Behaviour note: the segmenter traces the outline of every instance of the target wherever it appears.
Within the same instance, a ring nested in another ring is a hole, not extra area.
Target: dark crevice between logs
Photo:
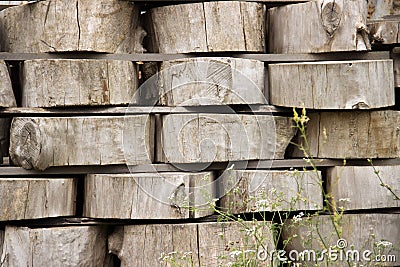
[[[85,180],[84,182],[85,177],[83,176],[81,176],[76,179],[77,180],[76,189],[76,206],[75,215],[78,217],[82,217],[83,215],[84,204],[85,198],[84,200],[85,190]]]
[[[20,107],[22,103],[22,80],[21,80],[23,76],[22,72],[23,68],[23,61],[16,61],[14,62],[10,62],[7,64],[11,81],[14,95],[16,100],[17,106]]]

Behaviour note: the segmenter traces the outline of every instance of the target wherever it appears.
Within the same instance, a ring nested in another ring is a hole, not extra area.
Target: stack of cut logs
[[[356,0],[280,1],[286,4],[277,6],[273,1],[223,1],[176,4],[172,1],[136,2],[117,0],[49,0],[8,8],[0,13],[0,55],[4,60],[0,61],[0,146],[4,164],[0,168],[0,266],[67,266],[159,266],[163,258],[183,254],[179,259],[193,266],[224,266],[233,260],[232,249],[259,242],[248,238],[244,226],[260,227],[264,236],[263,247],[291,250],[324,249],[317,237],[306,247],[302,241],[306,236],[317,235],[334,247],[339,238],[329,222],[331,215],[320,215],[313,218],[313,225],[321,225],[315,230],[286,227],[279,241],[271,226],[275,221],[274,212],[315,213],[326,207],[344,207],[340,237],[357,249],[363,250],[368,239],[388,241],[400,248],[400,227],[399,200],[394,197],[400,193],[400,111],[396,111],[395,87],[400,85],[400,57],[395,52],[367,52],[372,49],[391,50],[397,43],[400,6],[396,1]],[[307,155],[296,144],[306,145],[294,126],[292,107],[305,107],[310,120],[307,124]],[[234,215],[264,213],[270,222],[217,222],[215,207]],[[392,250],[394,255],[400,260],[400,251]],[[300,199],[292,206],[291,199]],[[314,159],[304,161],[308,154]],[[368,159],[378,167],[369,166]]]

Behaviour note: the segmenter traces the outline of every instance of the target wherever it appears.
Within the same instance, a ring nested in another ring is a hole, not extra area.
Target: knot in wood
[[[331,39],[334,35],[340,24],[342,12],[340,6],[334,1],[326,4],[322,6],[321,15],[322,25],[324,29]]]

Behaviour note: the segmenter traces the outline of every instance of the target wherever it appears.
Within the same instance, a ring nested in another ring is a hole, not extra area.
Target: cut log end
[[[12,161],[18,165],[22,166],[25,169],[30,169],[35,168],[37,164],[36,160],[38,159],[41,152],[41,133],[40,129],[35,121],[28,119],[21,119],[13,121],[11,126],[14,137],[11,138],[10,149],[10,153]]]

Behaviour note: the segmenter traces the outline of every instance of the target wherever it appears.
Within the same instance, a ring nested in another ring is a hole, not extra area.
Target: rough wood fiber
[[[272,53],[313,53],[343,51],[362,51],[369,50],[370,46],[366,29],[367,5],[367,1],[325,0],[318,0],[305,3],[283,6],[269,9],[269,29],[268,33],[269,43],[269,51]]]
[[[393,64],[393,60],[374,60],[372,61],[354,61],[332,62],[299,63],[273,64],[269,64],[269,89],[270,103],[279,106],[294,107],[292,106],[314,109],[371,109],[395,105],[394,85]]]
[[[24,62],[22,78],[22,106],[27,107],[47,107],[88,105],[92,106],[101,105],[107,105],[130,104],[138,85],[138,79],[136,66],[132,62],[126,61],[96,60],[56,60],[29,60]]]
[[[368,111],[346,112],[325,112],[310,114],[310,120],[307,126],[307,137],[312,156],[320,158],[345,158],[349,159],[382,158],[397,158],[400,154],[399,146],[400,140],[400,134],[398,127],[400,120],[400,111],[387,110],[385,111]],[[288,154],[295,157],[304,157],[304,153],[295,149]],[[297,144],[303,143],[302,139],[298,137],[293,141]]]
[[[287,226],[284,229],[283,234],[284,240],[293,237],[284,249],[289,253],[292,249],[301,252],[307,249],[312,250],[317,252],[335,246],[340,238],[344,239],[347,244],[343,252],[357,250],[359,253],[359,261],[350,261],[354,263],[368,265],[372,264],[363,259],[363,251],[368,250],[379,254],[377,244],[382,241],[392,242],[392,246],[387,246],[385,250],[380,253],[382,255],[396,255],[397,262],[388,262],[383,266],[398,266],[400,262],[400,254],[397,248],[400,246],[400,214],[382,214],[371,213],[367,214],[344,214],[338,226],[342,233],[339,238],[336,233],[330,216],[319,216],[309,219],[304,218],[296,223],[289,219]],[[334,262],[334,266],[345,266],[349,264],[345,261],[338,260]],[[373,261],[376,254],[371,253],[365,256],[371,256]],[[325,253],[325,261],[328,257],[330,253]],[[321,240],[322,239],[327,247],[323,247]],[[326,263],[320,266],[330,266],[333,264],[326,265]],[[338,249],[337,255],[340,256],[340,250]],[[376,262],[370,266],[376,266]],[[380,245],[381,250],[384,245]]]
[[[266,100],[264,96],[265,71],[263,62],[254,60],[229,58],[197,58],[195,59],[185,59],[163,62],[161,66],[161,71],[158,77],[158,82],[160,90],[160,100],[161,104],[169,106],[177,106],[182,105],[186,106],[197,105],[244,104],[266,104]]]
[[[108,243],[109,250],[121,260],[121,266],[125,267],[130,266],[160,266],[160,257],[165,256],[169,256],[174,258],[179,266],[220,266],[218,263],[224,266],[230,261],[232,261],[231,252],[237,250],[244,251],[257,249],[256,243],[252,235],[248,236],[246,233],[255,229],[257,230],[264,245],[272,249],[274,248],[270,222],[244,222],[243,225],[238,223],[211,223],[189,224],[160,224],[134,225],[119,227],[109,236]],[[182,260],[180,258],[186,255],[186,259]]]
[[[0,60],[0,107],[15,107],[16,105],[16,101],[14,95],[10,77],[7,66],[3,60]]]
[[[400,21],[398,16],[400,15],[400,0],[387,0],[383,1],[377,0],[368,0],[368,20],[369,18],[368,26],[370,33],[370,38],[372,41],[372,43],[381,44],[396,44],[400,43],[399,34],[399,27]]]
[[[265,52],[265,25],[266,9],[263,4],[237,1],[219,1],[215,2],[209,2],[175,5],[153,8],[150,12],[148,31],[152,35],[149,48],[153,50],[152,52],[168,53],[213,52],[232,51]]]
[[[390,19],[380,20],[375,20],[368,23],[368,28],[370,32],[370,40],[371,38],[373,44],[398,44],[400,43],[399,32],[400,23],[400,19],[396,18],[397,19],[392,19],[388,18]]]
[[[7,267],[24,266],[28,267],[41,266],[71,266],[83,266],[92,267],[103,266],[106,257],[107,249],[106,245],[107,237],[106,229],[100,226],[59,227],[30,229],[25,227],[6,226],[5,232],[3,253],[1,257],[2,261],[2,266]]]
[[[268,211],[297,210],[317,210],[322,209],[323,203],[321,180],[321,173],[309,171],[265,171],[259,170],[255,171],[247,170],[230,170],[223,173],[220,181],[221,185],[220,187],[224,195],[220,201],[220,206],[232,213],[236,214],[249,212]]]
[[[51,166],[96,165],[128,164],[133,165],[151,163],[153,158],[154,128],[153,117],[146,115],[115,117],[108,116],[100,117],[59,117],[37,118],[14,118],[11,127],[10,155],[13,162],[26,169],[44,170]]]
[[[40,178],[0,178],[0,221],[44,218],[48,217],[71,216],[75,216],[76,188],[76,180],[71,178],[62,178],[58,179],[52,178],[48,179]]]
[[[146,225],[132,225],[119,227],[108,237],[108,249],[121,260],[121,267],[152,266],[160,266],[160,258],[164,254],[172,253],[172,257],[182,257],[184,252],[188,254],[188,261],[180,261],[177,259],[179,263],[183,264],[191,261],[194,263],[189,266],[200,266],[198,257],[197,224],[148,224]],[[177,252],[175,255],[173,252]]]
[[[199,163],[233,161],[249,160],[254,159],[278,159],[283,158],[286,149],[295,132],[290,118],[276,116],[262,115],[216,114],[178,114],[162,116],[161,128],[157,131],[158,137],[157,160],[162,162],[181,163]]]
[[[395,199],[395,195],[386,188],[381,185],[380,177],[385,184],[389,185],[396,195],[400,195],[400,186],[398,176],[400,172],[400,166],[375,166],[375,170],[379,172],[379,177],[371,166],[347,166],[343,167],[335,167],[328,170],[327,177],[327,191],[332,197],[332,203],[343,207],[347,210],[354,210],[384,208],[400,207],[400,201]]]
[[[199,254],[201,266],[206,266],[210,267],[215,266],[229,266],[229,262],[235,261],[235,257],[241,257],[241,255],[235,256],[235,251],[240,251],[243,253],[249,253],[252,258],[256,258],[256,252],[249,252],[252,251],[258,251],[260,248],[260,243],[266,248],[270,249],[272,251],[275,247],[275,245],[271,228],[272,226],[270,222],[264,221],[258,221],[250,222],[251,221],[241,224],[237,222],[217,223],[206,223],[198,224],[199,248]],[[265,266],[271,265],[270,258],[264,262]]]
[[[393,60],[394,78],[394,86],[396,87],[400,87],[400,50],[394,49],[392,52],[391,56]]]
[[[368,20],[377,20],[382,19],[389,18],[393,16],[400,15],[400,1],[398,0],[387,0],[383,1],[379,0],[368,0]]]
[[[84,51],[115,53],[124,53],[143,52],[142,43],[145,33],[139,26],[139,8],[128,2],[113,0],[92,1],[82,0],[50,0],[9,8],[0,12],[0,26],[2,38],[0,42],[2,51],[13,52],[51,52]]]
[[[214,176],[212,172],[195,173],[191,173],[173,172],[175,173],[147,173],[125,174],[99,174],[87,175],[85,182],[85,197],[84,216],[94,218],[135,219],[180,219],[201,217],[213,214],[213,211],[207,204],[211,202],[215,197],[213,182]],[[202,193],[207,194],[207,199]]]

